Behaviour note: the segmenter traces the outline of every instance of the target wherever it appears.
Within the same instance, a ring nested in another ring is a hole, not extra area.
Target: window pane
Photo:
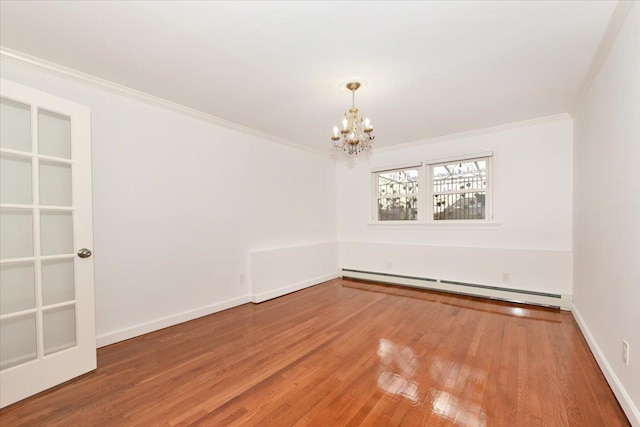
[[[413,197],[384,198],[378,199],[378,221],[403,220],[417,220],[417,197]]]
[[[414,194],[418,193],[418,178],[419,174],[418,169],[409,169],[407,170],[403,170],[384,172],[378,174],[378,196],[386,196]]]
[[[434,195],[434,220],[468,220],[485,219],[486,203],[485,205],[486,192],[464,192],[466,193],[448,194],[439,194]]]
[[[487,173],[488,159],[480,159],[468,160],[432,166],[433,192],[433,220],[480,220],[486,218],[486,207]]]
[[[433,189],[434,193],[448,192],[453,191],[457,192],[482,190],[486,189],[487,163],[486,159],[481,160],[467,161],[441,165],[433,166]]]

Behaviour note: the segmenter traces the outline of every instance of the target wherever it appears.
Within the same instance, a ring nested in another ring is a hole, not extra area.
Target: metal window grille
[[[418,216],[418,202],[419,180],[420,171],[416,168],[408,168],[381,172],[377,173],[377,217],[378,221],[408,221],[417,220]]]
[[[488,158],[482,158],[441,164],[431,165],[433,200],[433,221],[448,220],[474,220],[485,219],[487,214],[487,178]]]

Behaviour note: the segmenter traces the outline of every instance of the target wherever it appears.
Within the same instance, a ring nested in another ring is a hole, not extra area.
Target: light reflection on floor
[[[509,309],[511,313],[512,314],[519,317],[526,317],[529,315],[528,311],[522,308],[518,307],[513,307]]]
[[[414,407],[421,404],[430,405],[432,413],[444,420],[451,421],[453,425],[486,427],[486,415],[482,409],[483,390],[487,379],[487,373],[466,365],[452,362],[436,356],[428,367],[430,375],[436,388],[432,388],[423,397],[423,402],[421,402],[419,384],[417,380],[420,362],[414,351],[410,347],[396,344],[386,339],[379,339],[377,354],[380,360],[380,369],[377,379],[377,387],[385,393],[407,399]],[[456,375],[452,376],[453,371]]]
[[[377,353],[380,359],[380,365],[381,369],[378,375],[377,382],[378,386],[383,392],[398,396],[402,396],[414,404],[419,403],[419,388],[417,383],[413,380],[417,370],[419,362],[414,352],[409,347],[397,345],[390,341],[385,339],[380,339]]]
[[[513,307],[514,303],[506,301],[488,300],[476,297],[456,295],[455,296],[444,293],[431,290],[409,288],[397,285],[375,284],[360,282],[353,280],[345,281],[344,287],[359,289],[367,291],[423,300],[471,310],[485,312],[500,315],[522,317],[534,320],[544,321],[554,323],[561,323],[557,316],[559,309],[541,306],[534,306],[521,303],[521,307]]]
[[[432,388],[431,392],[433,413],[440,415],[443,419],[453,419],[455,425],[486,426],[486,415],[482,408],[483,390],[487,380],[487,371],[475,369],[467,365],[446,360],[436,356],[430,366],[430,373],[435,385],[439,385],[439,390]],[[451,381],[451,372],[457,372],[455,383]]]
[[[432,390],[432,393],[438,395],[433,399],[432,408],[433,413],[439,415],[446,420],[452,420],[454,425],[486,427],[486,415],[481,409],[479,405],[471,404],[456,397],[444,391],[438,391]]]

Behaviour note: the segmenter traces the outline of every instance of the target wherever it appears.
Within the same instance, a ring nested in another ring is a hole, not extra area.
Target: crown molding
[[[627,18],[635,1],[618,0],[617,4],[611,16],[585,76],[576,95],[573,100],[569,109],[570,114],[574,117],[591,87],[601,67],[608,55],[615,41]]]
[[[512,129],[567,119],[572,119],[568,113],[559,114],[510,123],[484,128],[444,135],[432,138],[405,143],[386,147],[376,148],[376,152],[387,152],[405,149],[427,144],[445,141],[482,135]]]
[[[260,138],[325,157],[327,157],[326,153],[287,139],[283,138],[223,119],[177,103],[140,91],[82,72],[66,67],[17,51],[0,46],[0,60],[9,62],[24,66],[59,77],[78,82],[122,96],[193,118],[251,136]]]

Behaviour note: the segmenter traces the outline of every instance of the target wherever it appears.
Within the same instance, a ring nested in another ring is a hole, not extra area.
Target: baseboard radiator
[[[400,285],[418,288],[427,289],[499,300],[557,308],[570,311],[572,303],[571,295],[556,294],[478,284],[404,275],[350,269],[342,268],[342,277],[371,281],[380,283]]]

